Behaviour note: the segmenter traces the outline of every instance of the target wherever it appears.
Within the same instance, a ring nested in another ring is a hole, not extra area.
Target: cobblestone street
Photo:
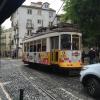
[[[0,61],[0,100],[19,100],[20,93],[20,89],[24,89],[24,100],[94,100],[88,96],[84,91],[81,85],[79,80],[79,76],[78,75],[76,76],[72,75],[66,76],[68,75],[63,75],[63,73],[53,72],[50,71],[52,70],[43,70],[34,68],[34,65],[31,67],[28,66],[23,64],[24,63],[20,61],[22,60],[3,59],[1,60]]]

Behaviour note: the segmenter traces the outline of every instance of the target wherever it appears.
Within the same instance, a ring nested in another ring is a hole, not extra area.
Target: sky
[[[24,5],[30,5],[31,2],[46,2],[50,3],[50,8],[52,8],[56,10],[56,13],[58,11],[62,4],[62,1],[60,0],[26,0],[24,3]],[[11,25],[10,18],[9,18],[1,25],[6,29],[7,29],[11,27]],[[62,13],[62,10],[60,10],[59,13]]]

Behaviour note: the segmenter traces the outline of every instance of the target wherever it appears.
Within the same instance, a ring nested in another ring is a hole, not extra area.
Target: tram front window
[[[79,46],[80,48],[79,43],[79,36],[77,35],[73,35],[72,38],[72,49],[75,50],[79,50],[80,49]]]
[[[64,50],[62,49],[71,50],[71,35],[66,34],[62,34],[64,35],[61,35],[61,49]]]
[[[51,37],[51,49],[53,50],[54,49],[58,49],[59,47],[59,37],[57,36],[53,37]]]

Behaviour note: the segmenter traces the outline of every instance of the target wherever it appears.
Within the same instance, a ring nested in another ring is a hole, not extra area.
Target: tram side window
[[[41,40],[37,40],[36,42],[37,46],[37,50],[35,51],[40,52],[41,52]]]
[[[33,52],[36,52],[36,45],[33,45]]]
[[[37,52],[41,52],[41,44],[37,44]]]
[[[29,50],[30,48],[28,47],[30,47],[28,42],[27,45],[27,52],[31,51]]]
[[[79,36],[77,35],[73,35],[72,38],[72,49],[75,50],[79,50]]]
[[[71,35],[66,34],[62,34],[64,35],[61,35],[61,49],[64,49],[71,50]]]
[[[33,52],[33,42],[30,42],[30,52]]]
[[[43,39],[42,42],[42,51],[46,51],[46,39]]]

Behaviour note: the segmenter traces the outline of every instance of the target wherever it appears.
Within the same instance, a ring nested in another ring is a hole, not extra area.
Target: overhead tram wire
[[[57,12],[57,14],[56,15],[57,15],[63,6],[66,0],[64,0],[62,4]],[[53,21],[52,20],[52,24],[53,26],[53,22],[54,22],[56,17],[57,16],[55,16]]]

